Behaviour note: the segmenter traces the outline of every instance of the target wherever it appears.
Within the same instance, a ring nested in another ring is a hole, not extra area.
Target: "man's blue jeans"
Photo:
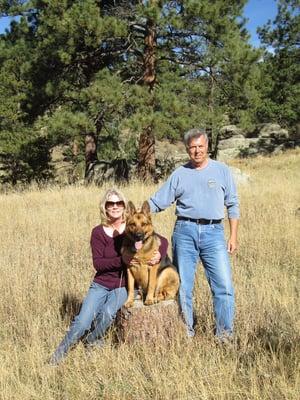
[[[227,246],[224,235],[224,228],[222,224],[201,225],[190,221],[178,220],[175,225],[172,239],[173,251],[173,260],[174,264],[178,269],[181,281],[179,292],[179,301],[184,320],[187,326],[188,336],[194,336],[193,321],[193,289],[197,264],[200,258],[205,270],[206,276],[212,292],[215,317],[216,321],[216,335],[220,337],[232,335],[233,330],[234,308],[234,291],[232,283],[230,262],[227,250]]]
[[[95,342],[103,337],[108,327],[112,324],[117,312],[125,302],[127,298],[127,292],[125,287],[122,287],[111,290],[93,281],[82,304],[80,312],[75,318],[71,325],[69,330],[64,338],[50,359],[52,363],[57,364],[66,354],[72,345],[79,341],[80,338],[87,332],[91,330],[92,324],[94,328],[86,337],[84,341],[88,344],[95,344]]]

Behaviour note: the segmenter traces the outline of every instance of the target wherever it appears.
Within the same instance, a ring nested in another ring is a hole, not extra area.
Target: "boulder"
[[[238,168],[230,166],[231,167],[229,167],[232,173],[234,180],[237,185],[244,185],[248,184],[251,180],[249,175],[243,172]]]
[[[218,144],[218,152],[217,156],[218,160],[226,162],[227,161],[235,158],[249,156],[258,154],[258,149],[257,145],[260,139],[256,138],[253,138],[237,137],[238,136],[224,140],[221,140]]]
[[[238,158],[240,154],[240,149],[230,148],[224,150],[218,151],[218,153],[217,157],[218,161],[226,162],[232,159]]]
[[[260,154],[274,154],[279,153],[285,149],[295,147],[297,142],[289,133],[286,129],[281,128],[279,124],[273,123],[268,123],[260,125],[252,134],[251,137],[245,137],[241,130],[234,125],[224,126],[220,131],[218,145],[218,159],[225,162],[235,158],[253,156]]]
[[[258,136],[261,138],[273,138],[280,141],[284,141],[288,139],[289,138],[289,134],[287,130],[282,128],[281,128],[279,124],[272,123],[268,123],[263,125],[259,131]]]
[[[160,141],[157,140],[155,146],[156,155],[156,159],[161,160],[158,162],[172,161],[176,167],[188,161],[189,159],[184,143],[181,141],[177,141],[174,143],[170,143],[168,140],[164,139]]]
[[[241,136],[237,136],[224,140],[220,140],[218,144],[218,150],[222,150],[234,148],[234,149],[238,149],[245,148],[249,147],[249,139],[246,139],[244,136],[240,135]]]
[[[285,147],[284,144],[282,144],[277,146],[276,146],[273,152],[272,153],[273,155],[280,154],[284,151]]]
[[[228,139],[228,138],[237,137],[244,137],[243,131],[241,129],[234,125],[228,125],[222,127],[219,132],[219,140]]]

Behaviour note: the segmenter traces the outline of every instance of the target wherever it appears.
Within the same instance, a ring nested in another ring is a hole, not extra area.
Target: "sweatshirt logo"
[[[212,179],[209,179],[208,182],[208,187],[210,188],[214,188],[216,185],[216,181]]]

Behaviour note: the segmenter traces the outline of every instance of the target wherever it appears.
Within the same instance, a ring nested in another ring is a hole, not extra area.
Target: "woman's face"
[[[124,210],[125,205],[124,203],[117,195],[113,194],[108,199],[105,204],[105,207],[107,215],[110,219],[115,220],[122,218],[122,217]]]

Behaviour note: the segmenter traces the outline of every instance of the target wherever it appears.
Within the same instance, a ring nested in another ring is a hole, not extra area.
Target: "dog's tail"
[[[179,276],[177,272],[175,267],[171,264],[166,266],[159,276],[158,275],[157,286],[155,292],[155,296],[159,301],[164,300],[175,299],[177,295],[180,282]]]
[[[167,254],[165,257],[161,259],[159,268],[158,269],[158,274],[160,274],[165,268],[169,268],[169,267],[173,269],[177,272],[178,272],[177,268],[174,266],[169,256]]]

